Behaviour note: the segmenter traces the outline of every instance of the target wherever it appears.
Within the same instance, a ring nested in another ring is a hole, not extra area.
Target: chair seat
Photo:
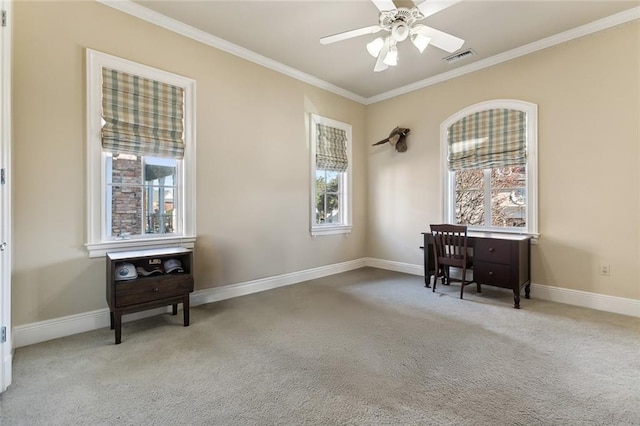
[[[444,265],[449,264],[449,266],[462,268],[465,264],[465,260],[463,256],[458,255],[450,257],[438,257],[438,264]],[[466,261],[466,268],[471,269],[473,265],[473,259],[471,256],[467,256]]]

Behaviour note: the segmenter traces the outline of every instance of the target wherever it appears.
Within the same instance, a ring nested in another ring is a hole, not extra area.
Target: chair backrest
[[[430,225],[433,240],[434,250],[434,256],[438,264],[443,265],[447,265],[457,267],[464,267],[467,263],[467,227],[462,225],[442,224],[438,225]]]

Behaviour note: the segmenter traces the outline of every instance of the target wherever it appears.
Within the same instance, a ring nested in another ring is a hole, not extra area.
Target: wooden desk
[[[473,276],[476,283],[512,289],[514,297],[514,305],[515,309],[520,309],[520,291],[524,286],[526,299],[530,299],[530,286],[531,282],[530,273],[531,268],[530,261],[530,251],[531,237],[524,235],[481,232],[468,232],[468,245],[473,249]],[[432,236],[430,232],[423,232],[424,244],[424,267],[425,286],[430,287],[432,274],[437,279],[438,275],[435,270],[435,262],[433,256]]]

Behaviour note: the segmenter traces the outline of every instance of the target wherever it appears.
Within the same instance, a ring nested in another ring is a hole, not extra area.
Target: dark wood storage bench
[[[106,280],[106,297],[110,312],[110,323],[111,329],[115,329],[115,344],[121,343],[121,315],[169,305],[173,306],[172,315],[177,315],[177,303],[183,303],[183,323],[185,327],[189,325],[189,293],[194,290],[194,280],[192,272],[193,254],[192,250],[181,248],[158,249],[107,253],[106,258],[107,275]],[[116,280],[116,267],[122,263],[129,263],[136,267],[142,267],[148,263],[151,258],[160,265],[170,259],[177,259],[181,262],[182,272],[160,273],[145,276],[138,274],[137,278],[126,280]]]

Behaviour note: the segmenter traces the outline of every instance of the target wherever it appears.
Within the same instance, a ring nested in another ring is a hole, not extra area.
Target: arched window
[[[466,225],[473,230],[537,234],[537,105],[517,100],[494,100],[472,105],[451,116],[441,124],[441,146],[444,183],[444,220],[449,223]]]

